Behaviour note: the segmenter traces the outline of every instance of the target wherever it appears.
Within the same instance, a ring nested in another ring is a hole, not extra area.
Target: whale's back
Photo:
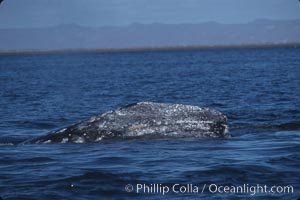
[[[157,103],[149,102],[141,102],[139,103],[133,104],[111,111],[106,112],[100,115],[92,117],[90,119],[60,130],[48,135],[33,140],[34,143],[73,142],[78,143],[98,141],[104,139],[119,137],[123,138],[145,136],[178,136],[183,137],[187,136],[198,137],[221,137],[226,135],[227,129],[227,118],[220,112],[206,108],[202,108],[197,106],[178,104]]]

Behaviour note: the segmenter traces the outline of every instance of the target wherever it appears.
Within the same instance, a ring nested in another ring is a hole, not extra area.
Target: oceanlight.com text
[[[200,194],[204,193],[219,194],[247,194],[253,196],[257,194],[294,194],[294,187],[290,185],[282,186],[270,186],[262,184],[253,184],[231,185],[225,185],[210,183],[212,184],[204,184],[200,185],[192,184],[181,184],[177,183],[173,184],[164,184],[158,183],[148,184],[141,183],[133,185],[128,183],[125,187],[125,192],[134,192],[138,194],[159,194],[164,195],[172,193],[175,194]]]

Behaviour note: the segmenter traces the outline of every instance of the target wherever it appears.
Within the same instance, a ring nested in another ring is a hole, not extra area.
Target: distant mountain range
[[[257,20],[249,23],[239,24],[222,24],[214,22],[209,22],[197,24],[162,24],[158,23],[150,24],[143,24],[135,23],[127,26],[117,27],[112,27],[108,26],[102,27],[87,27],[71,24],[45,28],[20,28],[0,29],[0,50],[42,50],[77,49],[89,49],[98,48],[102,49],[121,48],[158,47],[187,46],[199,46],[255,44],[261,44],[270,43],[274,44],[289,43],[300,43],[300,20],[287,20],[283,21],[269,20]]]

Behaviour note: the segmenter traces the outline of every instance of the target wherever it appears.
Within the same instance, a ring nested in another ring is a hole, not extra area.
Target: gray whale
[[[131,104],[113,111],[109,111],[97,116],[92,117],[87,120],[51,133],[47,135],[39,137],[27,142],[30,143],[77,143],[96,142],[104,139],[115,138],[129,138],[143,136],[168,136],[191,137],[223,137],[227,135],[227,118],[220,112],[206,108],[202,108],[197,106],[177,104],[158,103],[148,102],[141,102],[139,103]]]

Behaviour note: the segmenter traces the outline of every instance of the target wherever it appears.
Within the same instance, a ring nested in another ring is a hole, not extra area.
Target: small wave
[[[298,155],[290,154],[292,155],[284,156],[286,157],[281,156],[281,157],[272,158],[268,161],[272,164],[279,163],[284,163],[286,165],[288,163],[296,163],[300,161],[300,156]]]
[[[0,146],[12,146],[16,144],[8,142],[2,143],[0,141]]]
[[[28,140],[28,137],[25,137],[20,135],[16,135],[14,136],[4,136],[0,137],[0,146],[10,146],[20,144],[25,141]]]
[[[300,122],[286,122],[288,123],[270,124],[260,124],[242,123],[235,123],[230,125],[230,129],[231,131],[238,130],[240,131],[243,130],[243,132],[253,132],[253,130],[258,130],[256,131],[263,130],[276,130],[287,131],[291,131],[300,130]]]
[[[299,114],[300,112],[300,110],[291,109],[286,111],[286,112],[290,114]]]
[[[19,126],[33,128],[40,128],[44,129],[55,128],[56,126],[56,125],[50,122],[38,121],[22,121],[18,123]]]
[[[31,163],[44,162],[50,162],[55,160],[47,157],[33,157],[31,158],[27,158],[18,160],[18,162],[22,162],[27,163],[27,162]]]
[[[96,182],[107,183],[107,180],[110,180],[110,183],[118,184],[123,183],[127,183],[129,179],[130,180],[133,180],[137,177],[135,176],[140,176],[143,174],[139,173],[126,173],[122,172],[118,173],[114,173],[102,171],[87,171],[81,175],[64,178],[59,181],[61,181],[66,182],[64,181],[71,182],[79,182],[84,180],[87,181]]]
[[[290,122],[291,123],[286,123],[271,125],[259,126],[259,128],[267,128],[272,129],[287,130],[300,130],[300,123]]]

